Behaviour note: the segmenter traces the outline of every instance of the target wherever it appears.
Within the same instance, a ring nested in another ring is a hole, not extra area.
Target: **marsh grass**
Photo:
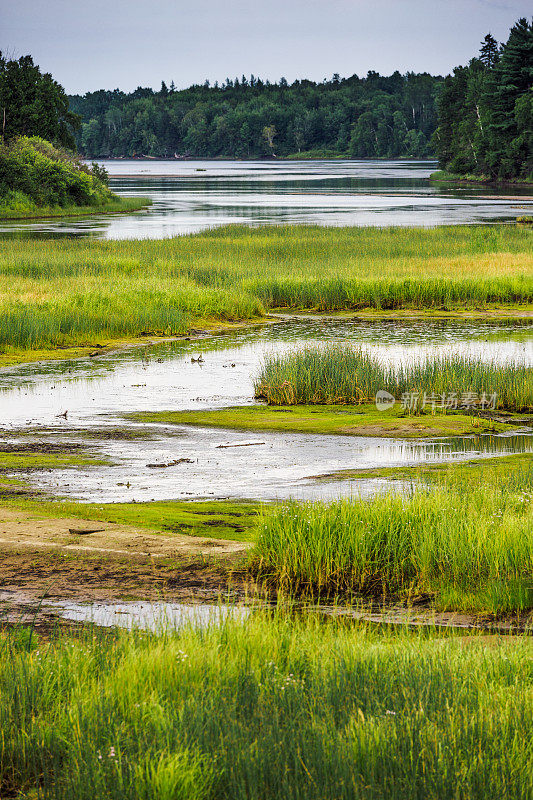
[[[255,383],[255,395],[273,405],[316,404],[356,404],[374,401],[378,390],[386,390],[398,400],[405,394],[413,395],[411,410],[420,410],[424,404],[429,408],[438,407],[444,398],[454,394],[460,409],[464,394],[470,393],[480,399],[484,394],[487,406],[492,395],[496,395],[495,402],[497,408],[515,411],[525,411],[533,408],[533,369],[525,364],[512,364],[498,365],[468,356],[452,355],[431,355],[418,361],[406,362],[398,367],[385,364],[361,349],[343,345],[331,345],[323,348],[307,347],[267,358]]]
[[[86,631],[76,638],[56,632],[48,643],[22,629],[0,636],[0,795],[40,796],[46,800],[142,799],[233,800],[349,800],[424,798],[428,800],[486,800],[487,796],[526,800],[533,790],[531,763],[533,704],[531,688],[531,646],[527,639],[487,644],[483,638],[389,632],[277,612],[269,616],[257,613],[241,623],[231,620],[199,630],[191,628],[161,636]]]
[[[11,292],[6,292],[1,306],[0,329],[0,347],[18,349],[36,349],[87,343],[100,339],[113,339],[138,336],[142,334],[173,335],[185,333],[194,321],[199,319],[236,320],[258,316],[264,311],[258,301],[246,295],[203,288],[187,280],[162,281],[159,276],[149,272],[128,277],[118,267],[108,273],[105,279],[89,274],[71,280],[55,276],[36,286],[24,286],[28,282],[15,279],[11,283]],[[10,299],[9,294],[16,292],[18,287],[20,294],[16,301]]]
[[[354,591],[377,595],[411,597],[426,593],[434,595],[437,607],[498,613],[533,610],[533,471],[519,470],[509,475],[494,476],[490,482],[458,474],[429,487],[414,482],[408,495],[382,493],[370,500],[345,499],[330,503],[289,503],[266,515],[259,530],[257,544],[252,554],[252,567],[287,592],[330,594]]]
[[[180,333],[201,320],[242,320],[263,315],[267,309],[288,307],[329,311],[356,309],[482,309],[486,307],[517,307],[533,303],[533,259],[530,231],[522,226],[497,226],[414,229],[325,228],[287,226],[252,229],[236,226],[167,240],[118,241],[5,239],[0,252],[0,348],[31,349],[83,344],[105,336],[112,338],[134,337],[144,333]]]

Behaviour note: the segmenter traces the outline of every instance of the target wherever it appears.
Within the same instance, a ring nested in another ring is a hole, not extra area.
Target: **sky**
[[[481,39],[489,31],[500,41],[506,41],[510,28],[519,17],[531,15],[531,7],[527,0],[190,0],[39,0],[0,0],[0,49],[13,58],[30,53],[44,72],[51,72],[71,95],[104,88],[131,91],[140,85],[159,89],[162,79],[181,88],[210,79],[211,83],[244,74],[277,81],[282,75],[290,81],[303,78],[320,81],[337,73],[344,77],[374,70],[386,75],[396,70],[445,74],[477,53]]]

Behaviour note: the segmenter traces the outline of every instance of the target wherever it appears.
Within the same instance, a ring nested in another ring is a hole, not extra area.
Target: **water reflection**
[[[367,496],[390,486],[388,481],[374,478],[336,479],[334,473],[342,471],[456,462],[470,458],[533,452],[533,436],[529,434],[500,436],[490,435],[459,437],[434,441],[416,441],[343,435],[338,436],[269,432],[260,433],[196,427],[143,425],[143,429],[153,431],[153,438],[130,441],[126,440],[94,441],[96,453],[115,462],[113,466],[79,467],[74,470],[58,470],[32,473],[32,485],[56,495],[88,502],[123,502],[161,500],[241,499],[256,500],[281,500],[291,498],[302,500],[331,499],[340,496]],[[156,470],[149,465],[175,462],[173,466]],[[316,476],[330,475],[329,480],[317,481]]]
[[[162,238],[232,223],[251,225],[268,224],[371,225],[419,225],[462,224],[512,219],[531,210],[532,204],[524,198],[531,190],[498,190],[498,196],[485,187],[454,188],[447,185],[430,183],[429,176],[436,168],[435,162],[397,161],[347,161],[341,160],[302,162],[132,161],[120,160],[102,162],[111,174],[111,189],[124,196],[149,196],[153,202],[151,209],[132,214],[0,223],[0,232],[4,235],[31,236],[88,236],[113,239],[132,238]]]
[[[202,628],[222,624],[226,619],[243,620],[249,616],[251,609],[240,606],[210,605],[206,604],[190,605],[168,602],[145,602],[99,603],[95,602],[86,604],[60,600],[56,601],[46,600],[41,605],[46,609],[53,609],[57,615],[69,621],[94,624],[103,627],[117,627],[129,629],[148,630],[158,633],[190,626]],[[183,659],[187,658],[188,654],[183,654]]]
[[[111,424],[116,425],[116,417],[130,411],[217,408],[230,405],[253,403],[253,381],[265,356],[290,350],[299,345],[321,345],[329,342],[350,343],[361,346],[388,363],[399,363],[407,359],[420,359],[431,353],[456,353],[502,363],[517,361],[533,365],[533,322],[524,320],[520,324],[477,321],[392,321],[340,320],[320,318],[284,321],[195,340],[181,340],[142,347],[133,347],[91,358],[20,365],[0,369],[0,405],[2,426],[53,425],[65,429],[75,426],[93,426],[103,424],[102,415],[107,415]],[[205,361],[201,364],[190,361],[201,352]],[[67,410],[68,419],[56,418]]]

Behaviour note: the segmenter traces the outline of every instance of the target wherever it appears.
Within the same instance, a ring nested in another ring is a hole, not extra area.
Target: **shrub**
[[[99,168],[89,168],[76,155],[65,149],[61,149],[38,137],[20,137],[9,144],[0,143],[0,194],[3,198],[2,206],[10,206],[14,202],[18,208],[86,206],[94,206],[106,203],[115,198],[106,185],[106,173]]]

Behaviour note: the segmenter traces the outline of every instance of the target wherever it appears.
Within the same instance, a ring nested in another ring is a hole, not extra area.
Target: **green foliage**
[[[190,325],[207,320],[235,321],[262,316],[268,308],[290,307],[328,310],[351,309],[430,309],[437,312],[444,308],[476,309],[479,314],[487,305],[526,304],[533,303],[533,259],[531,255],[531,232],[527,226],[500,225],[420,229],[335,228],[284,226],[253,229],[236,226],[162,240],[100,241],[82,239],[4,240],[0,255],[0,346],[5,348],[37,349],[94,342],[96,337],[115,338],[152,333],[172,334],[184,332]]]
[[[288,504],[265,516],[252,557],[257,569],[287,591],[329,593],[361,591],[377,595],[415,596],[427,592],[436,596],[437,606],[448,606],[453,595],[452,608],[497,613],[533,609],[533,473],[531,469],[517,474],[493,476],[488,483],[457,477],[427,489],[417,485],[410,495],[382,494],[370,500],[342,500],[331,503]]]
[[[37,136],[63,146],[73,148],[74,143],[73,131],[80,127],[80,120],[78,116],[69,111],[68,99],[63,89],[48,73],[42,74],[29,55],[16,60],[7,60],[0,51],[0,135],[6,142],[21,136]]]
[[[286,354],[270,356],[264,364],[255,384],[256,396],[265,398],[269,404],[280,405],[303,404],[348,404],[372,401],[379,390],[386,390],[399,400],[404,393],[414,393],[417,399],[412,410],[417,410],[425,398],[434,397],[436,405],[440,398],[455,393],[459,405],[463,394],[472,393],[478,397],[497,395],[496,408],[516,411],[533,410],[533,368],[517,364],[496,365],[478,359],[461,356],[431,356],[421,361],[407,362],[397,368],[384,364],[370,354],[349,346],[331,345],[321,349],[309,347]]]
[[[533,24],[522,18],[511,29],[508,41],[499,50],[492,36],[485,37],[479,58],[472,59],[467,67],[458,67],[444,81],[438,101],[439,123],[433,141],[443,170],[461,175],[470,174],[496,180],[531,180],[533,171]]]
[[[41,797],[47,800],[156,800],[383,800],[458,800],[486,800],[487,796],[525,800],[532,794],[531,748],[533,711],[531,647],[528,637],[487,641],[486,637],[412,634],[405,631],[381,632],[332,620],[326,625],[314,616],[253,613],[248,619],[158,636],[90,631],[75,637],[55,633],[30,652],[13,649],[9,632],[0,639],[0,794],[4,797]]]
[[[106,174],[88,167],[76,156],[69,151],[53,145],[38,136],[28,137],[22,136],[13,140],[8,144],[0,142],[0,212],[4,217],[9,209],[17,212],[30,211],[40,207],[99,206],[116,199],[105,183]]]
[[[306,152],[312,157],[337,156],[369,157],[426,156],[431,152],[429,141],[436,124],[435,93],[441,79],[427,74],[396,73],[387,77],[371,71],[364,79],[356,75],[342,80],[338,76],[319,84],[308,80],[296,81],[289,86],[285,80],[272,84],[253,77],[226,81],[222,86],[195,85],[181,92],[165,88],[160,92],[139,88],[130,94],[103,90],[69,98],[72,107],[84,120],[77,138],[79,148],[89,157],[141,156],[160,157],[175,156],[254,158],[276,155],[281,157]]]

